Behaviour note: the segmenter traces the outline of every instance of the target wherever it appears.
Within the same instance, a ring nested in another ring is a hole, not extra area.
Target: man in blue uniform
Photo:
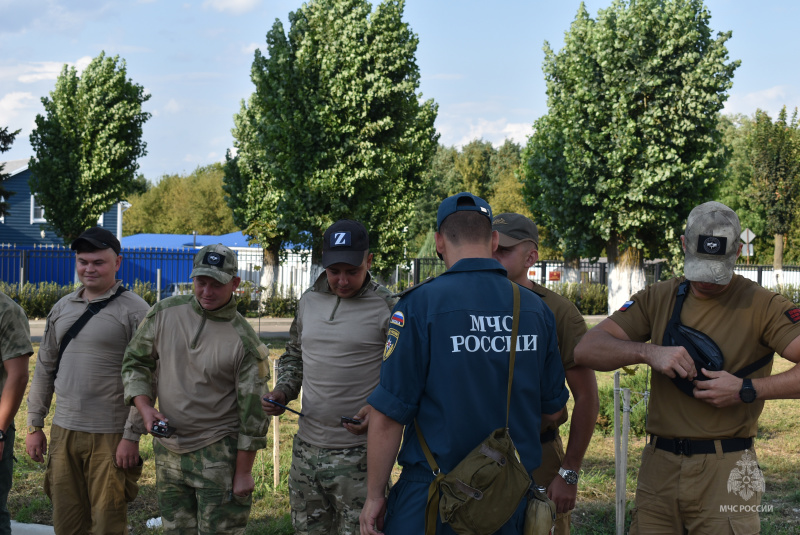
[[[423,453],[414,421],[418,423],[441,470],[447,474],[494,429],[504,426],[512,318],[512,283],[506,279],[506,270],[491,256],[498,243],[498,234],[491,229],[491,209],[485,201],[466,192],[444,199],[437,213],[436,247],[449,270],[443,275],[408,292],[397,305],[391,319],[379,386],[367,400],[373,407],[367,445],[368,469],[367,501],[360,517],[362,534],[423,534],[428,488],[434,477]],[[540,465],[541,453],[539,434],[542,418],[556,420],[568,397],[558,350],[553,313],[531,292],[521,292],[519,330],[510,409],[510,432],[527,472]],[[404,469],[397,484],[392,488],[387,502],[385,491],[405,427],[405,437],[397,460]],[[514,515],[497,533],[517,534],[522,532],[524,499]],[[452,529],[438,520],[437,534],[452,534]]]

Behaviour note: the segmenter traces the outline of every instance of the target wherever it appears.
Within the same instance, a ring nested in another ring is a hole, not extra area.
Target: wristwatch
[[[6,434],[4,431],[0,430],[0,442],[4,442],[6,439]]]
[[[739,392],[739,396],[743,403],[750,403],[754,402],[757,396],[757,393],[753,386],[751,378],[744,378],[743,381],[742,387]]]
[[[29,425],[27,429],[28,434],[32,434],[38,431],[42,431],[42,427],[35,426],[31,425]]]
[[[564,469],[562,466],[557,473],[564,479],[567,484],[572,485],[576,485],[578,482],[578,473],[572,470]]]

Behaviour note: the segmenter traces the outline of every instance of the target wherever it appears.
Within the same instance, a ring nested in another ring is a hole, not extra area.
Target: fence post
[[[274,416],[273,419],[273,488],[277,490],[280,478],[279,471],[280,473],[280,429],[279,416]],[[278,368],[278,360],[273,360],[273,390],[277,384]]]
[[[413,261],[414,270],[413,277],[413,284],[415,285],[419,284],[420,280],[420,272],[421,262],[419,258],[414,258]]]
[[[761,266],[759,265],[757,269],[757,282],[759,286],[762,286],[762,282],[763,266]]]
[[[614,437],[616,492],[615,500],[616,520],[616,533],[621,535],[620,527],[624,522],[624,516],[622,524],[620,521],[620,505],[622,488],[620,480],[621,470],[620,433],[620,424],[619,420],[620,406],[620,372],[616,371],[614,374]]]
[[[624,531],[627,500],[626,485],[627,487],[627,467],[628,441],[630,426],[630,412],[631,414],[630,400],[631,392],[628,387],[623,390],[623,422],[620,451],[622,456],[619,462],[618,484],[617,488],[621,490],[618,494],[617,513],[617,535],[623,535]]]
[[[159,302],[160,300],[161,289],[162,277],[161,268],[157,268],[156,273],[156,290],[157,294],[156,301]]]

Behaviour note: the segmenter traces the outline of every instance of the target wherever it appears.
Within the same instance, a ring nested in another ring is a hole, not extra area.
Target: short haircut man
[[[50,452],[46,468],[44,490],[53,503],[53,522],[56,533],[127,534],[127,505],[138,493],[137,483],[142,469],[138,446],[140,434],[145,432],[138,412],[124,403],[121,370],[124,351],[149,307],[141,297],[126,289],[116,277],[121,264],[120,244],[114,233],[99,227],[93,227],[83,232],[70,246],[76,253],[76,272],[82,286],[56,303],[48,315],[28,400],[28,434],[26,438],[26,451],[35,462],[43,462],[49,446],[43,428],[54,392],[58,399],[50,432]],[[87,322],[76,331],[84,318]]]
[[[542,450],[542,465],[532,474],[537,484],[547,487],[549,497],[557,504],[556,535],[569,534],[571,510],[575,508],[579,473],[582,461],[593,434],[599,409],[597,386],[594,371],[589,368],[576,365],[574,361],[573,350],[587,330],[584,318],[572,302],[528,278],[529,269],[538,261],[538,228],[532,220],[518,213],[501,213],[494,216],[492,228],[499,233],[499,245],[492,256],[507,269],[509,279],[528,289],[541,298],[555,316],[559,349],[569,389],[574,399],[574,407],[570,426],[568,447],[565,454],[558,427],[567,421],[567,410],[557,422],[543,425],[541,434]]]
[[[372,410],[365,400],[378,383],[384,345],[390,326],[390,313],[395,301],[388,290],[373,280],[369,272],[372,261],[367,230],[359,222],[344,219],[333,223],[323,235],[322,262],[325,271],[301,297],[284,354],[279,361],[277,385],[262,404],[269,415],[283,414],[283,409],[269,402],[273,400],[283,404],[297,398],[302,387],[302,406],[305,416],[299,420],[299,428],[294,440],[292,462],[289,480],[292,521],[297,534],[335,533],[341,535],[356,534],[359,530],[359,514],[366,498],[366,436]],[[356,423],[342,418],[355,418]]]
[[[168,432],[154,438],[158,498],[165,533],[179,534],[198,533],[243,533],[249,517],[254,481],[251,473],[257,450],[265,447],[268,421],[261,409],[261,397],[266,391],[266,382],[269,377],[268,351],[246,320],[237,312],[234,292],[240,283],[236,253],[221,244],[205,246],[195,255],[193,271],[194,294],[170,297],[156,304],[149,312],[126,351],[122,371],[126,402],[135,404],[149,431],[157,424]],[[153,392],[152,379],[158,365],[157,391]],[[159,408],[153,406],[157,397]]]
[[[404,292],[393,313],[379,385],[367,400],[373,407],[368,438],[368,498],[361,515],[362,534],[424,534],[425,511],[429,487],[435,477],[420,444],[417,424],[442,472],[448,473],[474,448],[505,421],[509,366],[508,343],[511,322],[500,319],[513,316],[513,283],[506,278],[506,270],[491,256],[498,243],[498,234],[491,229],[492,208],[482,199],[464,191],[441,202],[437,215],[436,247],[449,269],[437,278]],[[511,397],[509,429],[523,464],[529,473],[541,463],[540,431],[542,419],[557,420],[568,397],[558,353],[552,312],[531,292],[521,291],[519,331]],[[497,533],[502,535],[522,533],[525,500]],[[402,468],[399,482],[390,490],[387,504],[385,491],[396,457]],[[454,533],[450,527],[439,525],[438,534]],[[536,340],[536,344],[520,342]]]
[[[0,293],[0,358],[2,365],[0,369],[0,535],[11,535],[10,515],[7,506],[7,498],[12,485],[13,457],[15,434],[14,418],[20,406],[28,381],[28,361],[33,351],[31,346],[28,320],[22,308],[5,294]]]
[[[765,485],[752,444],[765,399],[800,398],[800,310],[788,300],[733,272],[741,247],[739,218],[729,207],[717,202],[706,202],[692,209],[681,240],[685,254],[684,276],[657,283],[634,295],[622,308],[587,333],[575,349],[575,362],[600,370],[612,370],[624,365],[647,364],[653,369],[647,429],[650,439],[642,454],[631,533],[759,533],[760,527],[758,508]],[[795,363],[790,370],[770,377],[774,352]],[[689,328],[695,331],[692,337],[705,338],[705,349],[698,354],[692,344],[682,345],[681,336]],[[721,370],[714,371],[699,362],[721,362]]]

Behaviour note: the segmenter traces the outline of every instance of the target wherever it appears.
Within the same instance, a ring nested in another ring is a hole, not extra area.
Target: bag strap
[[[71,341],[82,329],[91,318],[98,313],[117,297],[127,290],[124,286],[120,285],[116,292],[106,300],[95,303],[90,303],[84,313],[73,324],[63,337],[61,341],[55,367],[53,374],[53,380],[55,380],[59,370],[62,356],[66,348]]]
[[[422,450],[433,472],[434,480],[429,486],[425,514],[425,535],[436,535],[436,520],[438,515],[440,496],[439,490],[441,482],[444,476],[428,446],[418,422],[415,417],[414,425]],[[510,344],[509,370],[507,400],[506,429],[508,427],[513,376],[519,323],[520,299],[519,286],[511,280],[513,295],[513,309],[512,332]]]

